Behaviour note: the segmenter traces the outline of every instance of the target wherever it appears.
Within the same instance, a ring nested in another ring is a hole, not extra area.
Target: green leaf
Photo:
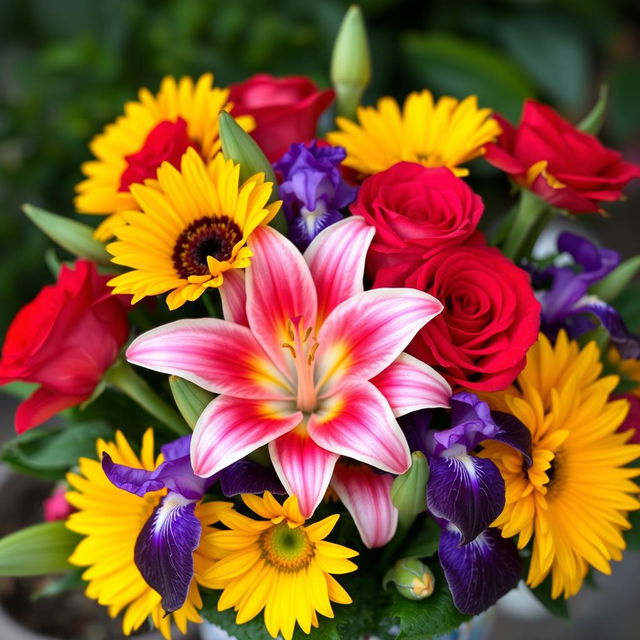
[[[82,537],[68,530],[62,521],[53,522],[34,525],[8,535],[0,540],[0,576],[22,576],[39,575],[66,571],[72,568],[67,560]]]
[[[640,272],[640,255],[637,255],[621,263],[618,267],[590,289],[590,293],[597,296],[604,301],[609,303],[621,294],[634,277]]]
[[[598,99],[592,109],[578,125],[578,129],[584,132],[595,136],[598,134],[604,121],[608,100],[608,86],[604,84],[600,87]]]
[[[443,573],[437,567],[434,571],[436,588],[430,597],[420,601],[409,600],[400,595],[397,591],[393,590],[390,613],[399,620],[401,630],[397,640],[421,640],[449,632],[457,628],[471,617],[458,612],[454,604]]]
[[[107,439],[113,436],[113,429],[100,420],[91,422],[74,423],[49,429],[31,430],[7,442],[0,450],[0,459],[14,465],[25,468],[38,475],[55,478],[62,477],[67,470],[77,463],[78,457],[96,457],[95,441],[99,438]]]
[[[238,640],[273,640],[264,625],[262,614],[257,616],[251,620],[241,625],[235,624],[236,614],[231,608],[221,612],[217,610],[217,602],[221,592],[203,592],[203,607],[200,613],[207,621],[218,626]]]
[[[111,256],[107,252],[102,244],[93,238],[94,228],[72,219],[54,214],[29,204],[25,204],[23,210],[30,220],[44,233],[52,240],[75,256],[92,260],[99,264],[110,265]]]
[[[445,33],[432,33],[426,34],[412,33],[402,39],[401,48],[409,71],[417,83],[428,88],[438,94],[446,94],[461,98],[474,94],[478,96],[481,106],[488,107],[505,114],[508,118],[515,119],[519,116],[523,100],[535,94],[533,87],[521,69],[499,52],[484,44]]]
[[[437,551],[440,537],[440,528],[432,518],[426,516],[421,527],[416,534],[411,536],[407,546],[402,551],[403,557],[410,557],[427,558],[433,555]]]

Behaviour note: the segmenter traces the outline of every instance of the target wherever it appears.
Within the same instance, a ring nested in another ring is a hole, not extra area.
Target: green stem
[[[551,215],[551,210],[548,204],[527,189],[522,189],[518,208],[502,248],[502,253],[517,263],[533,246],[535,238]]]
[[[179,414],[155,393],[143,378],[138,375],[129,364],[124,361],[120,360],[109,369],[103,378],[120,390],[166,426],[180,436],[190,433],[189,429]]]
[[[336,107],[337,115],[356,122],[357,108],[360,104],[363,92],[365,88],[361,86],[341,84],[335,86],[336,96]]]
[[[397,528],[394,536],[389,543],[385,546],[378,562],[378,566],[383,569],[391,565],[394,560],[400,546],[404,542],[413,522],[415,517],[409,522],[403,519],[399,519]]]

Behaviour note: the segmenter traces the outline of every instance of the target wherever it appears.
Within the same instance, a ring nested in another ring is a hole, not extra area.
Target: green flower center
[[[290,528],[286,522],[282,522],[263,532],[258,541],[262,554],[263,559],[268,563],[281,571],[294,572],[301,570],[310,564],[315,555],[315,546],[302,527]]]

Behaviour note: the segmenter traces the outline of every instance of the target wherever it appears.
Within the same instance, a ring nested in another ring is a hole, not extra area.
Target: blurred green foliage
[[[260,70],[278,75],[307,74],[326,87],[332,42],[348,2],[341,0],[265,2],[261,0],[73,0],[0,0],[0,336],[17,310],[49,279],[42,254],[48,242],[20,211],[20,204],[28,201],[58,213],[72,215],[73,186],[80,180],[79,164],[88,158],[87,141],[120,113],[124,101],[134,98],[140,85],[156,89],[163,74],[198,74],[213,69],[220,84],[236,82]],[[375,79],[365,98],[369,103],[384,92],[403,97],[408,91],[424,87],[461,97],[476,92],[482,103],[517,119],[522,99],[530,94],[552,104],[575,121],[587,112],[601,82],[610,82],[612,97],[604,137],[636,160],[640,155],[640,6],[633,0],[519,0],[503,1],[457,0],[361,0],[370,31]],[[488,178],[505,190],[504,178],[487,171]]]

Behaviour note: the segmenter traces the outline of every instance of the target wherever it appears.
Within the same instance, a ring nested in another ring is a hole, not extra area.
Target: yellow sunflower
[[[358,124],[341,117],[337,118],[337,124],[341,131],[330,132],[326,137],[331,144],[342,146],[348,151],[344,164],[362,174],[369,175],[382,171],[401,161],[417,162],[427,167],[448,167],[458,176],[468,175],[468,170],[458,166],[485,153],[484,144],[495,140],[501,132],[499,124],[492,118],[490,109],[478,109],[476,96],[470,96],[461,101],[451,97],[441,97],[436,103],[428,90],[410,93],[401,110],[396,100],[390,97],[384,97],[379,100],[376,107],[359,107],[357,111]]]
[[[69,517],[66,524],[69,529],[85,536],[68,560],[74,565],[88,568],[83,574],[83,579],[89,582],[85,594],[107,608],[110,616],[115,617],[125,608],[122,624],[123,632],[127,636],[140,627],[149,617],[167,640],[171,638],[171,620],[185,634],[188,622],[202,622],[198,611],[202,606],[198,585],[210,586],[204,575],[214,560],[209,554],[207,546],[202,543],[194,553],[195,578],[192,582],[184,605],[167,617],[161,606],[161,596],[146,583],[134,562],[134,551],[137,537],[154,509],[166,493],[166,489],[140,497],[114,486],[106,476],[99,461],[83,458],[79,460],[80,474],[73,473],[67,474],[67,480],[75,490],[66,494],[67,500],[79,510]],[[150,429],[144,434],[140,456],[136,455],[121,432],[116,433],[115,442],[97,441],[97,453],[107,452],[116,463],[152,470],[162,462],[162,456],[154,457],[154,432]],[[195,512],[204,530],[216,521],[221,503],[202,503],[197,505]]]
[[[96,159],[82,164],[82,170],[87,179],[77,185],[76,209],[81,213],[110,215],[98,228],[95,235],[100,240],[106,240],[112,236],[114,226],[120,223],[118,212],[137,208],[137,203],[131,193],[130,185],[143,183],[147,179],[155,179],[157,169],[165,160],[177,167],[184,152],[189,148],[195,149],[207,163],[219,150],[218,116],[221,110],[231,111],[232,104],[228,102],[229,89],[213,87],[214,77],[209,73],[201,76],[195,84],[192,78],[184,77],[177,81],[172,77],[165,77],[156,96],[145,88],[139,90],[139,100],[126,103],[123,115],[92,140],[89,146]],[[253,130],[254,124],[252,117],[242,116],[236,120],[247,131]]]
[[[535,588],[551,573],[551,594],[553,598],[573,596],[579,591],[590,566],[609,575],[611,560],[621,560],[625,544],[621,531],[629,529],[628,512],[640,508],[637,496],[639,489],[632,479],[640,475],[640,470],[623,466],[640,457],[640,445],[627,444],[632,432],[617,433],[628,411],[628,402],[624,400],[609,401],[610,394],[617,384],[617,376],[599,377],[602,369],[596,344],[592,342],[582,349],[562,331],[553,346],[543,334],[528,353],[526,366],[514,385],[503,391],[482,395],[493,409],[511,413],[521,420],[531,432],[533,465],[527,469],[523,465],[522,456],[513,449],[496,441],[485,442],[482,455],[491,459],[498,465],[506,485],[506,504],[502,513],[492,525],[502,528],[503,537],[518,536],[518,546],[523,549],[533,537],[533,550],[527,583]]]
[[[205,575],[215,588],[224,589],[218,603],[218,610],[222,611],[233,607],[237,612],[236,623],[241,624],[255,617],[264,609],[264,621],[269,634],[275,638],[280,633],[285,640],[291,640],[296,621],[305,633],[318,626],[317,612],[332,619],[333,613],[330,601],[346,605],[352,602],[348,594],[330,574],[342,574],[354,571],[358,567],[348,559],[358,554],[347,548],[324,540],[334,527],[339,517],[334,515],[306,527],[296,497],[291,495],[281,506],[268,491],[263,498],[253,495],[242,495],[244,503],[263,519],[255,520],[240,514],[233,509],[221,510],[219,519],[229,530],[216,530],[206,536],[205,543],[211,554],[221,558]]]
[[[264,174],[260,173],[239,184],[239,166],[219,154],[207,165],[194,150],[189,149],[183,157],[180,172],[169,163],[164,163],[157,172],[157,180],[131,186],[131,192],[141,211],[127,211],[120,214],[125,223],[113,228],[118,241],[106,245],[114,263],[133,269],[114,278],[109,283],[116,293],[133,294],[132,304],[145,297],[170,292],[166,299],[169,309],[176,309],[186,302],[197,300],[209,287],[219,287],[223,281],[225,272],[231,269],[248,267],[252,253],[246,245],[248,237],[259,225],[268,223],[279,209],[281,201],[267,204],[272,192],[273,183],[264,181]]]

